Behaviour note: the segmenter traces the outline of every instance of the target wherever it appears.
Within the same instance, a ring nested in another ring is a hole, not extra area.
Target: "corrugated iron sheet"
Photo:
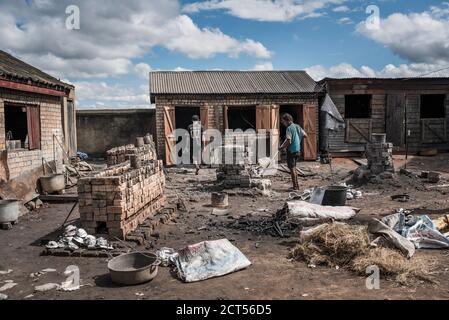
[[[268,93],[272,94],[281,93],[312,93],[317,92],[321,89],[314,80],[304,71],[185,71],[181,72],[169,71],[150,72],[150,92],[152,95],[159,94],[235,94]]]
[[[61,81],[34,67],[16,58],[9,54],[4,51],[0,50],[0,76],[5,79],[8,79],[22,81],[31,81],[36,84],[40,84],[46,86],[66,88],[71,88],[74,87]]]

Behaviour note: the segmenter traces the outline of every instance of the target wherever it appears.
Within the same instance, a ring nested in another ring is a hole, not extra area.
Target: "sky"
[[[77,108],[151,108],[149,96],[149,71],[157,70],[306,70],[316,81],[326,77],[378,77],[449,76],[449,1],[384,0],[373,1],[357,0],[104,0],[100,1],[80,0],[0,0],[0,48],[64,81],[76,85]]]

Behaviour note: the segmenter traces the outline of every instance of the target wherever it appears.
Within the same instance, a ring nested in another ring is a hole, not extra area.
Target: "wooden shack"
[[[345,122],[345,129],[337,131],[322,130],[321,135],[327,140],[326,145],[321,147],[332,153],[345,153],[364,152],[365,144],[370,141],[372,133],[386,133],[388,142],[393,142],[396,152],[404,152],[407,146],[410,152],[418,152],[430,149],[445,151],[449,150],[448,138],[449,132],[448,124],[449,118],[449,78],[423,78],[377,79],[361,78],[337,79],[327,78],[320,82],[333,101]]]

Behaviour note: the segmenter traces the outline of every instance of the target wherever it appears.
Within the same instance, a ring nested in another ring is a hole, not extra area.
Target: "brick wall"
[[[165,189],[165,179],[162,161],[148,161],[139,169],[131,169],[128,163],[109,168],[94,175],[82,178],[78,182],[79,210],[81,223],[88,233],[94,234],[104,232],[113,237],[125,238],[128,233],[134,230],[148,218],[156,214],[165,203],[164,193]]]
[[[194,106],[196,107],[209,106],[209,123],[211,128],[217,129],[224,133],[224,106],[228,106],[269,105],[286,105],[290,104],[305,105],[315,105],[317,110],[317,116],[319,111],[318,104],[318,97],[309,94],[301,95],[297,94],[295,95],[227,95],[223,96],[213,95],[195,95],[191,96],[177,95],[164,95],[155,97],[156,107],[157,148],[159,158],[164,158],[165,152],[164,117],[163,108],[169,106]],[[318,130],[318,119],[317,121],[317,132]]]
[[[53,161],[53,133],[57,136],[60,142],[64,144],[63,133],[61,108],[61,98],[55,97],[0,88],[0,151],[5,151],[5,131],[4,104],[11,103],[26,105],[39,105],[40,113],[41,141],[41,150],[24,150],[8,152],[7,159],[7,165],[10,173],[8,177],[4,177],[6,180],[14,178],[27,171],[35,169],[42,165],[42,156],[47,161]],[[62,163],[63,151],[57,144],[55,154],[59,165]]]

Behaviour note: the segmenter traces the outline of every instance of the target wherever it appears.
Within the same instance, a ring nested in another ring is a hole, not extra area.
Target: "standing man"
[[[299,159],[301,151],[301,142],[303,138],[307,138],[307,134],[305,132],[299,125],[293,122],[293,118],[290,114],[286,113],[281,116],[281,123],[287,128],[286,133],[286,139],[279,149],[280,151],[287,150],[287,163],[290,170],[293,186],[293,190],[299,190],[298,175],[297,177],[296,164]]]
[[[195,165],[196,170],[195,175],[199,175],[200,165],[202,163],[203,137],[204,131],[198,115],[194,115],[192,118],[192,123],[188,126],[188,130],[190,137],[190,158],[191,162]]]

